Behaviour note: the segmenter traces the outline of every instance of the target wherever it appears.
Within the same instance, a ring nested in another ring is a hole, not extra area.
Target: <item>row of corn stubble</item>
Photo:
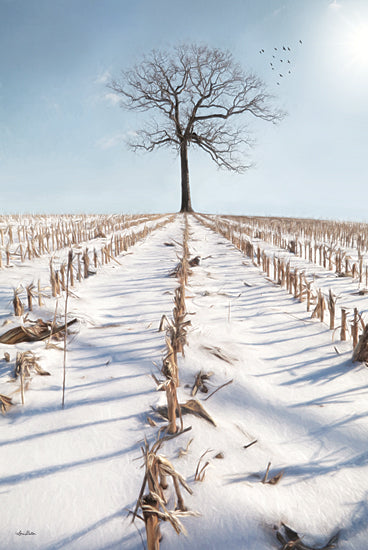
[[[38,280],[38,284],[23,284],[14,290],[14,296],[12,302],[14,314],[7,322],[13,323],[19,319],[16,326],[6,331],[0,335],[0,342],[4,347],[4,363],[11,363],[12,350],[19,344],[40,342],[44,341],[47,349],[57,349],[66,352],[66,338],[69,327],[77,322],[76,318],[68,320],[67,298],[74,293],[77,282],[81,283],[90,276],[96,274],[99,268],[112,262],[120,263],[118,258],[137,243],[147,237],[150,233],[172,221],[172,216],[161,219],[157,216],[153,216],[151,222],[157,222],[148,227],[145,223],[143,228],[136,231],[131,230],[137,220],[127,219],[125,228],[122,222],[114,234],[108,237],[104,234],[104,241],[99,251],[95,249],[91,258],[87,246],[83,252],[77,247],[70,249],[65,260],[60,260],[59,268],[55,270],[55,261],[50,253],[49,270],[49,282]],[[5,395],[0,393],[0,407],[2,414],[6,414],[15,404],[14,396],[20,392],[22,405],[25,405],[25,391],[30,388],[32,374],[51,375],[47,371],[43,370],[39,363],[39,357],[31,350],[16,352],[14,368],[10,374],[9,382],[17,384],[10,394]],[[55,314],[52,319],[43,319],[39,316],[49,316],[47,311],[42,312],[42,308],[45,304],[49,310],[51,301],[58,303],[61,297],[65,297],[65,311],[63,315],[63,320],[57,321],[57,304],[55,307]],[[34,310],[34,300],[37,300],[37,320],[32,320],[30,316]],[[63,387],[63,405],[65,387]]]
[[[165,422],[156,435],[155,441],[150,445],[145,437],[142,449],[145,471],[144,477],[133,515],[132,522],[138,517],[144,520],[148,550],[159,550],[161,538],[160,523],[167,520],[178,534],[187,533],[181,519],[186,516],[199,516],[197,512],[188,510],[185,505],[182,493],[182,488],[192,495],[192,490],[184,478],[167,458],[162,455],[160,451],[164,443],[191,430],[191,426],[184,428],[183,413],[189,413],[209,418],[199,401],[195,399],[190,399],[184,403],[179,403],[177,391],[180,385],[180,379],[178,365],[178,355],[184,356],[187,339],[187,330],[191,322],[187,317],[185,298],[186,288],[191,271],[189,267],[197,265],[198,257],[190,260],[188,244],[189,238],[188,216],[184,213],[184,225],[181,257],[176,267],[168,276],[177,278],[178,285],[174,293],[174,305],[171,320],[163,314],[158,330],[165,332],[166,351],[164,356],[160,373],[164,377],[159,379],[153,374],[157,391],[165,391],[167,404],[154,409],[155,415]],[[171,482],[176,502],[174,511],[168,509],[169,495],[169,480]],[[158,426],[156,420],[150,416],[146,418],[152,427]],[[200,480],[200,475],[197,467],[195,480]],[[163,243],[168,246],[174,246],[174,243]],[[189,440],[187,447],[191,444]]]
[[[301,302],[305,302],[307,312],[311,312],[311,318],[317,318],[322,324],[325,320],[325,311],[329,313],[328,325],[333,334],[339,329],[340,340],[346,342],[350,324],[350,331],[353,350],[352,361],[368,363],[368,327],[365,323],[362,316],[357,307],[351,308],[344,306],[340,308],[339,324],[336,328],[337,310],[336,304],[338,298],[331,288],[326,296],[320,288],[316,288],[314,278],[307,278],[304,271],[290,266],[290,258],[281,257],[274,253],[270,255],[263,250],[259,244],[255,246],[249,236],[245,234],[241,224],[235,225],[224,219],[212,219],[211,217],[202,215],[199,221],[209,228],[217,232],[230,241],[233,245],[250,258],[253,264],[261,269],[266,275],[269,280],[287,290],[293,297]],[[336,270],[337,276],[348,276],[357,278],[360,283],[363,279],[363,265],[361,255],[359,263],[353,263],[351,268],[346,258],[346,269],[352,269],[340,275],[342,253],[336,254]],[[320,256],[320,265],[326,267],[326,255],[319,244]],[[365,295],[368,290],[359,290],[356,295]],[[331,262],[332,255],[329,255],[329,270]],[[298,255],[302,255],[301,247]]]

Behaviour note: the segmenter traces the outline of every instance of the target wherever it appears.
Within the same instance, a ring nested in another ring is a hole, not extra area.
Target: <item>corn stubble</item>
[[[281,550],[293,549],[298,550],[329,550],[336,549],[338,545],[339,537],[340,533],[338,532],[331,537],[324,546],[312,546],[308,545],[303,542],[303,538],[293,529],[288,526],[284,523],[281,523],[281,526],[277,530],[276,535],[277,539],[282,545]]]
[[[173,435],[177,430],[176,420],[179,416],[181,427],[183,430],[181,411],[181,407],[178,400],[176,388],[180,385],[178,366],[177,361],[179,352],[184,356],[184,347],[186,343],[186,334],[187,328],[190,324],[190,321],[184,319],[187,315],[185,301],[185,288],[188,278],[188,225],[186,217],[183,238],[183,255],[174,273],[168,275],[177,277],[179,285],[175,290],[173,314],[172,322],[164,315],[162,316],[159,328],[159,332],[166,326],[166,354],[163,361],[161,372],[165,377],[166,381],[159,385],[157,389],[166,389],[167,404],[168,432]]]
[[[29,381],[33,372],[42,376],[49,376],[50,373],[42,369],[38,362],[39,358],[31,351],[26,351],[24,352],[17,352],[16,359],[14,374],[14,378],[16,379],[19,377],[20,381],[20,385],[21,399],[23,406],[25,403],[25,390],[28,389]],[[25,381],[28,380],[28,383]]]
[[[165,391],[166,395],[167,405],[153,410],[169,421],[165,430],[168,434],[156,442],[150,450],[147,440],[142,451],[145,461],[145,475],[133,517],[133,521],[140,507],[142,514],[142,518],[145,523],[148,550],[159,550],[160,540],[160,521],[169,521],[177,533],[186,532],[179,518],[188,515],[199,515],[187,510],[181,493],[180,486],[184,488],[189,494],[193,493],[183,478],[166,458],[158,454],[159,449],[164,441],[186,432],[189,428],[183,429],[182,412],[190,412],[195,415],[202,406],[193,399],[182,405],[178,401],[177,390],[180,384],[178,366],[178,354],[184,355],[184,351],[187,340],[187,330],[190,324],[186,317],[185,293],[189,274],[188,221],[185,215],[182,248],[183,253],[175,269],[169,276],[177,278],[179,285],[175,290],[172,320],[163,315],[160,322],[159,331],[166,331],[166,352],[162,363],[161,374],[165,377],[165,381],[159,381],[153,376],[157,384],[157,390]],[[171,478],[177,501],[175,511],[169,511],[164,491],[168,489],[168,478]],[[191,439],[179,456],[187,454]],[[177,425],[178,417],[180,421],[180,430]],[[144,494],[147,484],[149,493]],[[164,243],[166,246],[173,243]]]
[[[321,289],[314,289],[314,278],[308,281],[304,273],[290,267],[290,261],[274,253],[270,259],[260,245],[254,246],[250,239],[259,239],[276,246],[313,263],[335,272],[337,277],[350,277],[360,283],[365,282],[365,287],[354,294],[366,295],[368,286],[368,264],[364,265],[363,253],[368,252],[368,225],[327,221],[274,218],[257,218],[236,216],[218,217],[203,215],[195,215],[196,219],[206,227],[220,234],[250,258],[254,265],[262,269],[270,280],[270,266],[273,265],[274,282],[284,288],[301,302],[306,301],[306,308],[308,312],[313,308],[311,318],[316,318],[321,322],[325,322],[325,310],[329,311],[329,329],[335,331],[337,297],[331,289],[325,297]],[[353,361],[367,362],[367,354],[361,353],[360,338],[364,338],[365,324],[355,308],[354,313],[350,316],[353,353]],[[348,316],[348,308],[342,306],[341,311],[340,338],[342,342],[346,340]],[[343,247],[356,249],[358,261],[354,262]],[[359,321],[364,334],[359,335]],[[289,234],[294,234],[292,239]]]
[[[95,273],[98,267],[111,261],[119,263],[116,257],[157,229],[173,221],[173,215],[163,220],[161,215],[152,215],[146,216],[131,216],[34,216],[30,218],[26,216],[2,216],[2,221],[7,223],[6,228],[0,227],[0,268],[13,266],[12,261],[23,262],[49,255],[49,286],[42,287],[40,279],[36,284],[20,285],[14,289],[12,303],[15,317],[23,317],[21,324],[0,335],[0,343],[11,345],[27,342],[47,341],[47,348],[61,349],[50,342],[53,339],[64,339],[63,389],[62,407],[65,399],[65,375],[66,345],[67,329],[78,319],[67,320],[67,303],[69,295],[73,295],[69,287],[74,287],[76,276],[79,282]],[[37,299],[39,309],[44,305],[44,300],[61,296],[65,292],[65,324],[56,323],[56,307],[53,321],[45,321],[41,319],[32,322],[25,313],[25,305],[22,297],[24,292],[26,298],[28,311],[33,312],[34,300]],[[16,362],[15,377],[20,379],[20,391],[23,405],[25,401],[25,391],[28,387],[32,372],[41,375],[50,375],[40,367],[34,354],[29,351],[17,354]],[[105,244],[100,248],[101,259],[99,260],[96,247],[93,248],[92,261],[87,247],[80,251],[81,243],[94,239],[105,239]],[[67,247],[71,248],[66,262],[62,260],[57,270],[55,259],[56,252]],[[11,398],[5,395],[0,396],[1,411],[4,415],[13,404]],[[135,230],[135,226],[149,220],[154,223],[149,227],[145,224],[143,229]],[[3,250],[5,250],[5,266],[3,259]],[[75,255],[71,247],[77,249]]]
[[[160,526],[160,521],[168,521],[172,526],[177,534],[183,533],[186,534],[186,530],[179,518],[187,516],[197,516],[197,512],[189,511],[185,505],[181,490],[181,486],[191,495],[192,491],[182,476],[178,473],[170,462],[163,456],[158,454],[158,452],[164,442],[179,434],[164,437],[155,442],[150,449],[147,439],[144,440],[144,447],[141,448],[144,460],[145,473],[144,478],[134,512],[132,522],[138,517],[143,520],[145,524],[148,550],[159,550],[161,537]],[[169,486],[168,479],[171,479],[176,497],[176,505],[174,510],[169,510],[167,505],[168,501],[164,492],[168,490]],[[140,508],[143,516],[137,516]],[[179,433],[184,433],[186,430]]]

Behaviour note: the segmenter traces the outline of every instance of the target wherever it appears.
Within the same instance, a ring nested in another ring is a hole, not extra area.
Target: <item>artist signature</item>
[[[37,534],[32,531],[28,531],[30,530],[24,531],[20,530],[16,532],[16,535],[20,536],[23,535],[35,535]]]

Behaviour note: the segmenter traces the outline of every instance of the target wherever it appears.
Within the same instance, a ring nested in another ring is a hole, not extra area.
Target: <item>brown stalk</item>
[[[67,342],[67,316],[68,308],[69,286],[69,281],[72,271],[73,253],[71,249],[68,255],[67,276],[65,298],[65,302],[64,323],[65,327],[64,338],[63,363],[63,374],[62,397],[62,409],[64,409],[65,401],[65,395],[66,373],[66,364]]]
[[[0,394],[0,406],[2,414],[5,415],[7,411],[8,411],[13,404],[11,398],[7,396]]]
[[[141,502],[141,506],[145,523],[146,530],[147,544],[147,550],[159,550],[161,537],[158,513],[159,509],[158,499],[157,499],[150,493],[142,498]]]
[[[258,440],[254,440],[248,444],[243,446],[244,449],[248,449],[249,448],[258,442]]]
[[[43,303],[42,302],[42,298],[41,283],[39,278],[38,283],[38,295],[37,293],[38,299],[38,306],[41,307],[42,307]]]
[[[204,401],[208,400],[211,397],[218,391],[223,388],[232,383],[233,383],[233,379],[231,379],[231,380],[225,383],[220,386],[215,390],[208,396],[204,399]]]
[[[331,289],[329,291],[328,303],[328,307],[330,316],[330,330],[334,330],[335,326],[335,312],[336,300],[336,296],[334,296]]]
[[[50,259],[50,265],[49,263],[50,269],[50,281],[52,293],[52,297],[56,297],[57,296],[56,281],[55,273],[53,268],[52,259]]]
[[[275,485],[280,481],[284,474],[284,472],[283,470],[278,473],[274,476],[272,478],[268,479],[269,469],[270,471],[271,462],[269,462],[263,479],[262,478],[262,483],[264,484]]]
[[[179,473],[175,471],[171,463],[162,456],[156,454],[164,442],[180,434],[177,434],[165,437],[156,441],[150,449],[146,438],[142,450],[145,466],[145,474],[135,509],[133,513],[132,522],[138,515],[138,509],[141,508],[146,529],[147,543],[148,550],[159,550],[160,540],[160,520],[169,521],[178,534],[182,531],[185,531],[183,526],[178,519],[179,515],[196,515],[195,513],[186,511],[185,505],[180,490],[180,483],[190,494],[192,491]],[[170,512],[166,507],[166,501],[162,490],[168,486],[167,480],[168,476],[172,478],[178,502],[178,511]],[[149,493],[143,496],[147,484]]]
[[[27,286],[26,291],[27,289],[27,297],[28,307],[28,311],[33,311],[33,304],[32,300],[34,296],[33,292],[34,286],[34,285],[32,282],[31,284]]]
[[[203,481],[205,476],[205,470],[208,466],[209,464],[208,460],[200,469],[200,465],[202,460],[206,454],[213,451],[212,449],[207,449],[200,457],[198,461],[194,477],[195,481]]]
[[[13,307],[15,316],[22,316],[24,313],[24,307],[19,297],[21,290],[22,289],[18,288],[14,290]]]
[[[83,254],[82,258],[84,266],[84,277],[85,279],[88,278],[89,274],[89,266],[90,262],[88,252],[88,248],[86,248]]]
[[[176,386],[180,385],[179,384],[178,369],[176,361],[176,354],[174,349],[171,343],[169,338],[166,338],[166,344],[168,351],[167,355],[164,357],[163,362],[162,373],[166,378],[174,380]]]
[[[20,369],[20,379],[21,391],[21,395],[22,405],[26,404],[25,403],[25,399],[24,384],[24,370],[23,365],[21,362]]]
[[[267,481],[269,470],[270,470],[271,462],[269,462],[263,479],[262,478],[262,483],[266,483]]]
[[[164,313],[161,318],[160,324],[159,327],[158,332],[160,332],[164,330],[164,323],[166,323],[170,328],[171,324],[167,318],[167,317]]]
[[[353,348],[355,349],[358,343],[359,325],[359,316],[357,308],[354,308],[354,316],[352,325],[351,330],[353,341]]]
[[[176,411],[179,407],[176,390],[176,386],[174,381],[175,380],[171,379],[165,383],[166,394],[168,407],[168,433],[173,434],[177,432],[176,419]]]
[[[204,373],[201,371],[199,371],[196,376],[194,384],[191,391],[191,396],[195,396],[198,390],[199,390],[204,393],[208,393],[208,389],[205,383],[213,374],[213,372],[208,373]]]
[[[81,260],[81,252],[76,252],[77,260],[77,267],[78,269],[77,274],[77,278],[78,282],[81,282],[82,278]]]
[[[341,325],[340,338],[342,341],[346,341],[347,323],[347,312],[345,308],[342,308],[341,311]]]

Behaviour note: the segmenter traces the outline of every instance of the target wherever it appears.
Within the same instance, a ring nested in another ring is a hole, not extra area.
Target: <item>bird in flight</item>
[[[281,82],[287,83],[288,77],[292,75],[291,66],[292,64],[294,68],[294,57],[295,45],[292,47],[284,45],[279,45],[278,47],[274,46],[273,48],[274,52],[263,49],[258,50],[260,54],[265,54],[265,61],[267,61],[272,71],[275,71],[275,79],[272,81],[280,87]],[[302,45],[303,43],[302,39],[297,39],[296,44]],[[286,59],[278,58],[281,53]],[[277,70],[282,70],[284,73],[278,73]],[[286,56],[283,52],[287,52]],[[285,64],[281,66],[280,63]],[[288,64],[291,67],[287,67]],[[282,77],[283,81],[280,80]]]

